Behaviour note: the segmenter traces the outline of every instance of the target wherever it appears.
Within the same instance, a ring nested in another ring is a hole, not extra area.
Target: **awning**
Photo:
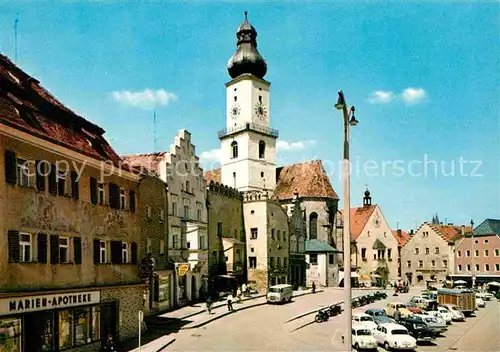
[[[344,278],[344,272],[342,271],[340,272],[339,273],[339,284]],[[358,278],[360,277],[358,273],[354,272],[351,272],[351,278]]]

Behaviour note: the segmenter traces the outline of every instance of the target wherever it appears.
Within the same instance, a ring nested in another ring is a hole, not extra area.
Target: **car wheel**
[[[391,349],[389,344],[387,343],[389,342],[384,342],[384,348],[386,351],[390,351]]]
[[[359,348],[359,344],[357,343],[355,343],[354,347],[358,352]]]

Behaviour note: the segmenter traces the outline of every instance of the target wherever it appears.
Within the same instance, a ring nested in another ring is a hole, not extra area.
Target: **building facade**
[[[137,335],[136,319],[138,311],[144,309],[143,294],[146,288],[139,276],[140,232],[137,210],[142,208],[136,197],[141,176],[120,165],[121,160],[104,139],[102,129],[74,113],[57,100],[34,79],[17,67],[5,56],[0,55],[0,169],[0,233],[0,250],[3,254],[0,264],[0,320],[7,334],[2,334],[2,344],[11,351],[78,350],[85,348],[98,348],[111,334],[116,341],[131,338]]]
[[[290,226],[289,244],[290,258],[290,284],[296,289],[306,286],[307,266],[305,247],[306,238],[307,234],[306,229],[305,214],[301,207],[300,200],[297,193],[294,194],[292,207],[287,207]]]
[[[306,273],[307,277],[307,286],[310,287],[314,283],[316,287],[328,287],[337,286],[339,277],[338,266],[335,261],[335,253],[338,251],[324,242],[316,239],[314,239],[305,241],[305,248],[307,267]]]

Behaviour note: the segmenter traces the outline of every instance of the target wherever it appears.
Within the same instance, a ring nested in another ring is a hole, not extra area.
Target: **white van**
[[[291,285],[287,284],[279,284],[281,285],[277,285],[269,287],[267,295],[267,302],[270,303],[280,303],[289,302],[292,300],[293,294],[293,289]]]
[[[357,322],[353,322],[352,327],[352,345],[357,351],[364,350],[377,350],[378,344],[373,335],[371,330],[366,326]]]

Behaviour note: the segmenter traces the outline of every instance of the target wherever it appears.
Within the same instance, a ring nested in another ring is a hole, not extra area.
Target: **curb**
[[[169,346],[177,340],[174,337],[172,340],[167,343],[155,352],[159,352],[163,350],[167,347]]]
[[[172,338],[172,339],[162,345],[158,348],[150,348],[152,349],[147,348],[148,344],[144,345],[143,344],[140,348],[138,347],[127,352],[137,352],[141,350],[144,351],[159,352],[161,351],[177,340],[174,338]],[[151,345],[154,341],[154,340],[150,342]]]

